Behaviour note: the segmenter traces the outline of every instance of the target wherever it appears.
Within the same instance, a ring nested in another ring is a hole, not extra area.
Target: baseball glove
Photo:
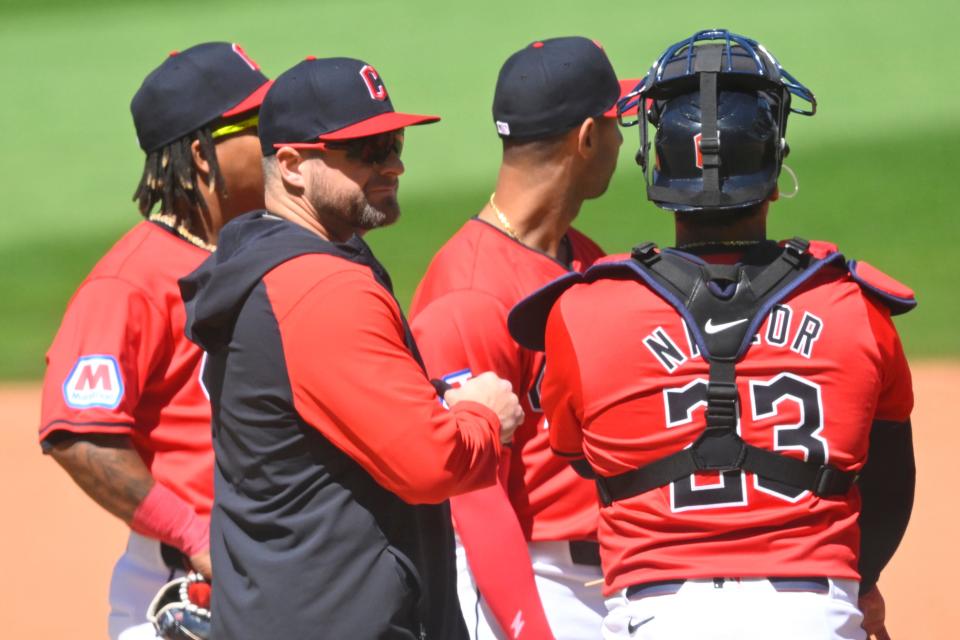
[[[163,586],[154,598],[147,611],[147,617],[156,629],[158,637],[168,640],[208,640],[210,636],[211,619],[210,604],[210,595],[211,585],[200,574],[191,573],[184,577],[176,579]]]

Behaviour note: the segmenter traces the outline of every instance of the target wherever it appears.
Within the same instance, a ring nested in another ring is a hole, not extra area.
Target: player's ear
[[[291,147],[282,147],[275,153],[279,175],[285,186],[289,189],[296,192],[303,192],[305,189],[305,178],[303,174],[303,164],[304,158],[299,151]]]
[[[584,157],[590,157],[595,154],[598,146],[598,131],[597,123],[594,118],[589,117],[581,124],[577,133],[577,148],[580,155]]]
[[[190,146],[192,162],[203,183],[208,183],[211,174],[210,163],[204,154],[199,140],[193,140]]]

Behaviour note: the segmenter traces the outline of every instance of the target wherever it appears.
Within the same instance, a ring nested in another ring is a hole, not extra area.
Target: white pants
[[[146,619],[147,608],[162,586],[172,579],[184,575],[184,572],[172,570],[163,561],[160,550],[160,542],[145,537],[131,531],[126,550],[116,564],[111,578],[109,598],[111,609],[108,620],[109,635],[112,640],[153,640],[157,637],[154,628]]]
[[[606,610],[600,584],[586,587],[584,583],[602,579],[600,567],[573,563],[567,542],[532,542],[528,545],[537,588],[548,622],[556,640],[595,640],[598,636],[600,625]],[[467,563],[465,551],[457,540],[458,595],[471,640],[511,640],[515,636],[511,630],[502,630],[479,593]]]
[[[857,606],[859,584],[852,580],[828,580],[827,593],[807,591],[777,591],[767,579],[761,578],[725,580],[720,586],[712,580],[687,580],[675,594],[628,598],[623,594],[612,597],[606,602],[610,613],[603,619],[602,638],[606,640],[791,640],[866,640],[866,634],[861,627],[862,615]]]

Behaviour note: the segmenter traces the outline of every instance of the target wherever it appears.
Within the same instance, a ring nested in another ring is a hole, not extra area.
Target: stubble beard
[[[399,203],[395,195],[384,196],[375,206],[361,190],[351,193],[335,193],[318,173],[314,173],[311,177],[312,184],[308,186],[308,197],[315,210],[323,217],[342,220],[355,230],[366,231],[392,224],[400,217]]]
[[[369,230],[393,224],[400,216],[399,204],[396,197],[392,196],[386,198],[375,207],[362,193],[357,195],[348,215],[354,226],[360,229]]]

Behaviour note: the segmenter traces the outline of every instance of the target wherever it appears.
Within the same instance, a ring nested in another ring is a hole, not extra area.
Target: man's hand
[[[212,581],[212,568],[209,550],[208,550],[189,557],[189,562],[193,570],[203,576],[208,581]]]
[[[885,603],[878,587],[874,586],[869,592],[860,596],[858,603],[864,617],[862,624],[863,629],[867,632],[870,637],[876,640],[890,640],[890,637],[885,627]]]
[[[507,443],[511,441],[515,430],[524,421],[524,412],[520,406],[518,397],[512,391],[512,386],[510,382],[500,378],[492,372],[485,372],[464,382],[459,388],[451,389],[444,394],[444,399],[451,408],[458,402],[467,401],[477,402],[486,406],[496,413],[500,422],[500,438],[502,443]]]

